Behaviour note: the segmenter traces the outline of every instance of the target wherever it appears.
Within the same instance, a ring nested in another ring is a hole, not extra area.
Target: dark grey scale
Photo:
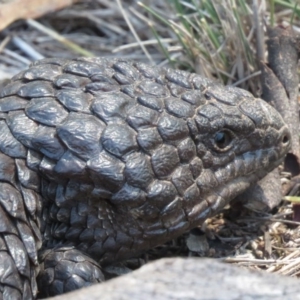
[[[281,130],[281,129],[283,125],[283,121],[281,117],[275,112],[272,109],[267,115],[268,121],[272,123],[273,124],[274,122],[274,126],[268,128],[273,128],[277,130]],[[261,104],[261,108],[264,112],[268,111],[268,107],[262,103]]]
[[[12,157],[24,158],[27,154],[27,150],[24,145],[15,138],[12,134],[5,121],[0,121],[0,128],[1,126],[0,137],[1,142],[0,145],[0,151],[9,156]]]
[[[12,184],[14,186],[17,184],[16,181],[15,175],[16,171],[16,169],[14,161],[12,158],[0,152],[0,180],[4,182],[8,182]]]
[[[59,175],[57,178],[57,172],[56,174],[55,169],[57,162],[57,161],[46,157],[45,155],[40,162],[38,169],[44,174],[47,179],[52,180],[56,182],[63,182],[63,183],[67,182],[67,179],[63,178],[59,179],[60,177]]]
[[[137,87],[143,94],[158,97],[164,97],[168,96],[169,93],[167,88],[164,86],[158,83],[152,82],[154,81],[145,80],[141,82]]]
[[[178,144],[177,148],[179,157],[181,162],[183,163],[187,163],[191,161],[196,155],[196,146],[193,140],[189,137],[187,137],[187,138],[183,140]]]
[[[190,76],[191,74],[188,73],[183,71],[179,70],[168,69],[166,75],[166,79],[173,83],[177,84],[178,85],[187,89],[192,89],[193,87],[191,83]]]
[[[69,89],[66,90],[62,89],[64,90],[60,90],[55,94],[55,98],[65,107],[70,111],[79,112],[90,113],[90,108],[93,98],[91,94],[83,92],[83,91],[77,89],[73,90],[69,90]],[[67,87],[64,84],[63,88]],[[62,86],[59,87],[62,88]]]
[[[86,115],[86,114],[70,112],[68,116],[57,128],[57,134],[58,136],[68,148],[71,151],[75,154],[84,159],[87,160],[93,157],[99,153],[101,149],[100,144],[100,140],[101,134],[105,127],[103,122],[102,122],[93,115]],[[84,138],[85,143],[81,143]]]
[[[160,210],[165,207],[167,203],[169,203],[173,200],[174,200],[177,195],[177,192],[175,187],[172,182],[164,180],[157,180],[150,184],[150,185],[148,190],[147,199],[152,206],[159,209]]]
[[[111,92],[118,91],[119,89],[119,87],[115,84],[108,82],[90,82],[92,83],[88,83],[85,87],[85,91],[90,93],[94,95],[100,95],[104,92]]]
[[[27,157],[26,161],[27,165],[30,169],[34,171],[38,171],[39,167],[40,164],[43,157],[44,156],[40,153],[31,149],[28,149],[27,153]]]
[[[249,96],[249,93],[245,91],[242,92],[238,91],[235,93],[231,93],[232,89],[229,87],[224,91],[218,87],[217,88],[213,88],[209,87],[205,92],[205,97],[211,99],[209,100],[215,99],[219,102],[226,104],[230,106],[235,106],[239,105],[241,101],[242,101]],[[251,94],[251,98],[253,97]]]
[[[24,203],[18,200],[20,194],[19,193],[16,189],[9,184],[7,183],[1,183],[1,192],[0,190],[1,198],[1,204],[6,211],[10,216],[14,217],[23,221],[26,221],[26,217],[24,207]],[[10,230],[9,232],[16,233],[13,225],[11,232]],[[6,223],[5,221],[4,224]]]
[[[55,126],[59,124],[67,118],[68,114],[61,104],[51,97],[45,97],[41,98],[36,98],[31,100],[25,109],[26,114],[29,118],[45,125],[51,126]]]
[[[48,207],[48,211],[49,217],[52,219],[50,220],[55,220],[53,221],[57,220],[57,215],[60,209],[55,203],[53,205],[53,203]],[[65,223],[64,221],[63,223]]]
[[[61,156],[54,168],[54,172],[62,175],[66,177],[67,178],[83,178],[81,179],[87,178],[86,161],[85,161],[81,159],[70,151],[68,150]]]
[[[172,96],[174,96],[175,99],[181,96],[181,94],[185,93],[186,92],[186,88],[182,86],[178,85],[175,83],[172,82],[168,84],[168,89],[169,89]]]
[[[116,62],[113,66],[113,67],[116,71],[116,72],[113,77],[118,83],[122,85],[129,84],[133,84],[139,77],[139,75],[137,71],[133,66],[129,65],[125,62],[121,62]]]
[[[128,113],[127,121],[131,127],[133,127],[136,131],[140,128],[142,128],[153,127],[157,125],[159,117],[159,113],[152,109],[145,107],[141,105],[137,105],[130,109]]]
[[[28,168],[24,159],[16,159],[15,161],[17,172],[17,174],[19,181],[22,185],[23,186],[27,188],[35,191],[39,191],[40,185],[40,178],[37,173]]]
[[[200,139],[203,138],[203,135],[199,135],[197,136],[198,139],[198,136],[199,136],[199,142],[196,143],[196,148],[197,156],[200,158],[204,157],[208,152],[210,153],[204,143],[205,143],[205,141]],[[201,140],[202,142],[202,143],[200,142]]]
[[[201,173],[203,169],[203,164],[200,158],[198,157],[196,157],[190,162],[189,167],[193,175],[194,179],[196,179]]]
[[[30,81],[35,80],[39,80],[52,81],[55,77],[60,75],[62,71],[61,67],[56,65],[52,65],[46,64],[48,65],[38,65],[34,67],[32,67],[28,70],[24,72],[23,77],[26,80]]]
[[[214,80],[207,78],[194,74],[193,73],[190,77],[190,81],[192,85],[193,88],[200,91],[204,93],[203,95],[205,96],[205,93],[210,86],[213,86],[213,89],[217,88],[216,82],[214,82]],[[218,86],[220,90],[220,88],[223,89],[219,86]],[[228,87],[225,88],[228,89]]]
[[[216,101],[211,104],[215,107],[216,107],[225,115],[231,116],[233,118],[242,119],[243,117],[243,115],[239,108],[240,107],[234,106],[229,106],[221,102]]]
[[[197,107],[201,105],[202,105],[206,104],[206,100],[207,101],[203,95],[197,90],[190,90],[186,91],[185,89],[184,93],[181,94],[181,99],[186,102]]]
[[[20,87],[17,92],[17,95],[21,97],[28,98],[32,98],[49,97],[53,97],[54,95],[54,90],[52,84],[49,82],[40,80],[38,81],[31,81]]]
[[[87,216],[87,220],[86,222],[87,228],[91,229],[95,229],[94,232],[94,236],[92,240],[104,240],[108,235],[106,230],[103,226],[101,218],[98,217],[95,213],[94,209],[89,208],[89,212],[90,212]],[[92,212],[94,213],[91,213]]]
[[[105,67],[91,62],[85,61],[79,61],[73,60],[75,61],[70,61],[66,64],[64,65],[63,70],[65,73],[69,73],[85,77],[90,77],[96,74],[101,73],[99,74],[107,72]]]
[[[68,183],[67,181],[63,182],[62,182],[57,185],[55,196],[55,204],[59,207],[69,207],[72,203],[72,201],[68,201],[71,199],[67,199],[67,198],[65,195]]]
[[[138,188],[143,188],[143,189],[147,188],[154,178],[154,175],[153,170],[151,164],[151,157],[143,153],[138,153],[136,152],[126,157],[126,163],[124,171],[124,174],[126,178],[127,183]]]
[[[139,73],[134,66],[131,65],[124,61],[117,61],[117,62],[113,64],[113,69],[116,70],[116,74],[121,74],[126,78],[128,78],[129,82],[125,84],[131,84],[138,80],[140,77]]]
[[[190,136],[194,139],[197,140],[197,136],[199,132],[198,131],[198,127],[195,121],[195,117],[193,118],[189,118],[186,120],[186,124],[188,128]]]
[[[54,81],[53,82],[54,85],[58,88],[64,89],[65,88],[79,88],[83,87],[92,81],[89,78],[76,76],[77,75],[67,74],[62,74],[57,76],[56,76]],[[79,99],[78,99],[79,101],[81,100]]]
[[[79,239],[79,237],[84,229],[82,227],[72,226],[72,223],[71,226],[68,227],[67,231],[63,234],[63,238],[67,239],[67,240],[72,242],[73,241],[78,241]],[[99,226],[101,226],[100,223]]]
[[[25,146],[31,148],[32,148],[31,140],[34,136],[34,134],[38,128],[38,124],[34,121],[27,117],[25,113],[22,111],[13,111],[8,113],[8,116],[6,120],[6,123],[14,137]]]
[[[95,229],[93,228],[85,228],[81,233],[79,236],[79,238],[80,242],[84,244],[84,243],[88,243],[90,241],[94,239],[95,233]]]
[[[141,189],[130,185],[126,183],[123,186],[120,190],[111,197],[111,203],[120,206],[121,211],[122,210],[127,211],[140,206],[144,204],[146,201],[146,197],[147,195],[145,191],[141,190]]]
[[[209,151],[207,151],[203,156],[202,154],[201,158],[204,169],[208,169],[213,167],[213,163],[214,161],[212,153]],[[197,153],[199,153],[198,149],[197,149]],[[209,143],[207,144],[212,144],[210,143]],[[200,147],[196,147],[198,148]]]
[[[213,168],[216,170],[220,168],[222,166],[226,165],[228,166],[233,159],[235,154],[232,152],[228,153],[227,155],[219,156],[215,155],[214,151],[213,153],[212,151],[210,158],[208,158],[212,160],[212,162]],[[227,172],[229,177],[232,175],[227,169]],[[205,160],[205,156],[204,155],[203,160]]]
[[[40,219],[36,218],[29,218],[29,224],[33,234],[35,238],[36,249],[40,249],[42,246],[43,242],[43,238],[41,232],[41,223]],[[41,215],[41,205],[38,205],[41,203],[38,203],[36,213],[39,215]],[[35,199],[41,200],[40,196]],[[26,210],[27,208],[27,206],[24,198],[24,202],[26,206]],[[25,197],[23,191],[22,194],[23,198]],[[25,187],[21,187],[22,191],[24,188]]]
[[[32,147],[49,158],[54,160],[58,160],[62,157],[66,150],[66,148],[58,138],[57,133],[55,128],[53,128],[46,126],[40,125],[36,131],[35,130],[34,136],[32,139]]]
[[[196,183],[193,183],[192,185],[185,190],[183,197],[183,206],[186,213],[187,214],[189,213],[190,209],[199,203],[199,198],[201,198],[200,190],[199,189]]]
[[[177,151],[175,147],[171,145],[163,145],[154,151],[151,157],[151,162],[154,172],[157,177],[162,179],[166,177],[172,173],[179,164],[179,157]]]
[[[17,75],[0,89],[0,299],[32,299],[57,295],[104,280],[100,266],[136,255],[152,247],[163,243],[202,223],[206,219],[221,209],[233,198],[278,165],[290,147],[290,135],[286,126],[277,112],[261,100],[244,91],[231,87],[224,87],[207,78],[181,71],[151,66],[119,59],[93,58],[69,59],[47,59],[33,63],[31,67]]]
[[[42,196],[44,201],[47,202],[48,205],[44,207],[43,206],[42,216],[41,220],[43,221],[47,219],[43,217],[49,215],[50,218],[52,217],[49,214],[50,209],[49,208],[53,202],[54,201],[51,202],[50,200],[55,198],[57,186],[59,185],[56,182],[47,180],[43,178],[42,177],[41,184],[41,196]]]
[[[42,207],[41,205],[42,199],[40,195],[38,193],[31,189],[26,188],[22,186],[21,189],[22,194],[24,201],[24,203],[28,212],[32,217],[35,221],[36,219],[36,215],[39,214]]]
[[[138,150],[138,145],[136,139],[137,133],[130,127],[125,123],[117,123],[115,124],[108,124],[104,131],[101,137],[101,142],[105,150],[116,157],[120,158],[127,154]]]
[[[245,101],[239,105],[239,107],[243,113],[247,115],[255,124],[255,125],[259,125],[262,129],[267,129],[268,127],[269,121],[267,116],[259,103],[256,103],[252,106],[254,107],[248,107]]]
[[[152,127],[154,128],[140,129],[139,129],[137,137],[137,141],[139,146],[144,151],[148,153],[152,153],[155,149],[161,145],[163,141],[161,136],[158,131],[156,127]]]
[[[210,106],[207,109],[203,110],[203,115],[201,110],[201,115],[197,115],[194,119],[198,129],[198,132],[201,134],[216,132],[220,129],[224,127],[224,118],[222,117],[221,110],[220,112],[217,108]]]
[[[77,208],[78,207],[74,206],[71,208],[70,215],[70,220],[69,220],[71,227],[76,227],[85,225],[87,221],[87,215],[78,214]]]
[[[30,278],[30,274],[29,261],[26,251],[26,250],[23,244],[17,236],[13,234],[6,234],[4,235],[5,243],[8,245],[15,245],[12,247],[10,247],[11,251],[11,255],[14,260],[16,264],[16,266],[21,275],[28,277],[26,278]]]
[[[193,107],[188,103],[184,102],[180,99],[172,98],[174,97],[170,97],[165,99],[165,105],[168,112],[178,118],[192,118],[195,112]]]
[[[1,282],[3,286],[2,289],[3,299],[10,299],[8,298],[17,299],[22,299],[23,287],[23,283],[20,277],[21,276],[13,276],[13,274],[18,274],[18,270],[15,265],[13,259],[11,255],[5,251],[1,251],[0,254],[1,266],[0,273],[2,274],[7,273],[5,274],[10,274],[10,277],[9,275],[5,277],[2,275],[1,277],[2,281]]]
[[[132,65],[141,73],[143,77],[150,79],[157,79],[157,78],[165,75],[166,71],[167,70],[154,66],[150,67],[148,66],[150,65],[139,62],[133,62],[133,64]]]
[[[69,227],[67,224],[61,223],[57,223],[59,224],[55,224],[51,229],[51,234],[55,239],[60,240],[58,239],[63,239],[67,234]]]
[[[273,141],[275,137],[276,139],[276,132],[278,131],[272,128],[268,128],[266,131],[267,136],[266,137],[264,140],[265,142],[265,146],[268,147],[272,144],[272,139]],[[254,144],[256,143],[252,143],[252,145]]]
[[[104,183],[103,182],[99,183],[95,182],[97,183],[94,183],[94,187],[90,193],[90,196],[93,201],[94,198],[96,202],[97,199],[109,199],[112,197],[113,193],[112,191],[114,190],[118,190],[122,187],[118,186],[116,189],[115,185],[111,184],[110,182]],[[100,179],[97,175],[97,179],[94,180],[96,181]]]
[[[131,85],[123,85],[120,90],[120,91],[126,95],[127,95],[131,98],[134,99],[142,94],[142,93],[138,88],[137,90],[133,84]]]
[[[164,105],[163,98],[159,98],[152,96],[144,95],[137,97],[137,101],[141,104],[149,108],[160,112],[164,109]]]
[[[10,111],[24,109],[28,103],[28,101],[21,98],[17,96],[9,96],[11,97],[7,97],[0,99],[0,112],[8,112]]]
[[[165,210],[161,217],[163,225],[168,229],[169,234],[172,234],[172,232],[181,231],[185,231],[190,225],[190,224],[184,211],[181,207],[181,198],[178,198],[173,201],[175,205],[168,207],[168,210]]]
[[[205,192],[206,189],[212,189],[217,187],[218,186],[218,182],[215,176],[214,172],[209,169],[204,169],[198,177],[196,182],[198,187],[200,190],[200,192]]]
[[[172,177],[172,182],[176,188],[178,192],[178,193],[181,197],[187,189],[194,183],[194,179],[191,171],[188,165],[182,165],[184,166],[178,168],[173,172]]]
[[[116,122],[120,120],[125,120],[127,116],[127,113],[134,104],[130,97],[120,92],[112,93],[103,94],[95,96],[91,106],[91,111],[99,117],[103,121],[106,123],[111,122]]]
[[[124,171],[125,165],[122,161],[116,158],[105,151],[102,151],[98,156],[88,161],[87,164],[88,171],[90,174],[89,176],[96,186],[99,185],[104,189],[108,189],[108,191],[115,192],[119,190],[123,185],[125,181],[124,175]]]
[[[93,186],[90,182],[83,182],[76,179],[70,179],[66,185],[64,187],[64,191],[63,189],[65,200],[70,202],[75,200],[73,199],[77,199],[79,204],[80,203],[89,200],[90,203],[92,199],[92,198],[86,196],[87,192],[92,190]]]
[[[157,129],[161,136],[164,141],[165,141],[171,142],[181,140],[189,136],[189,132],[188,127],[185,121],[181,119],[175,117],[169,114],[161,114],[157,125]]]
[[[36,238],[33,233],[32,230],[31,226],[25,222],[19,221],[19,219],[16,223],[18,231],[21,237],[22,242],[23,241],[27,251],[29,257],[32,262],[36,265],[38,264],[37,253],[37,247]]]
[[[104,72],[100,72],[96,73],[89,77],[89,79],[93,82],[101,82],[108,83],[112,85],[118,84],[117,83],[117,82],[113,77],[115,74],[115,70],[108,68],[106,68],[102,71]]]
[[[113,80],[114,78],[116,82],[121,85],[126,85],[133,84],[134,82],[134,78],[130,78],[127,76],[117,72],[113,76]],[[117,69],[118,71],[118,68]]]
[[[227,106],[219,102],[213,104],[222,110],[224,116],[228,116],[229,117],[224,117],[224,125],[227,128],[231,129],[238,132],[242,132],[246,134],[251,132],[254,130],[254,126],[255,126],[252,120],[243,118],[240,110],[233,106],[226,109]]]
[[[9,96],[16,96],[18,92],[24,85],[24,84],[21,80],[17,80],[13,82],[10,82],[2,88],[1,87],[0,94],[0,98],[3,98]]]
[[[206,104],[208,105],[204,105],[197,110],[197,114],[200,116],[206,117],[209,121],[213,121],[222,117],[222,112],[219,108],[214,106],[210,104]]]
[[[59,222],[68,224],[70,221],[70,216],[72,208],[70,207],[61,207],[63,208],[58,208],[58,210],[56,214],[55,215],[56,218]]]

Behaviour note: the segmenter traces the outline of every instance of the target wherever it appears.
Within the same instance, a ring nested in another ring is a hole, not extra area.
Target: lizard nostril
[[[289,137],[286,135],[284,135],[282,139],[283,144],[285,144],[289,142]]]
[[[289,133],[285,133],[284,135],[283,133],[282,140],[281,141],[283,146],[287,146],[290,142],[290,137]]]

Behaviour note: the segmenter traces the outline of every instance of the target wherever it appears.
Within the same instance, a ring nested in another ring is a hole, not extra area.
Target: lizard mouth
[[[215,170],[205,169],[203,171],[197,179],[197,183],[201,195],[201,201],[194,206],[189,214],[189,218],[193,223],[198,224],[205,220],[207,218],[217,213],[225,207],[230,201],[250,187],[250,186],[264,177],[271,171],[281,164],[290,148],[290,134],[287,128],[285,126],[280,132],[277,146],[264,149],[260,149],[242,154],[236,157],[224,167],[219,168]]]

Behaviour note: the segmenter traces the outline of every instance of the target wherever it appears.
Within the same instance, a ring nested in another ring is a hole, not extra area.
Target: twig
[[[154,62],[151,56],[148,51],[144,46],[141,41],[136,31],[132,25],[127,15],[127,14],[123,8],[122,3],[120,0],[116,0],[124,18],[127,24],[130,29],[130,30],[134,36],[136,40],[140,45],[141,48],[147,57],[151,64],[154,64]]]
[[[67,47],[71,49],[72,51],[76,52],[81,55],[89,57],[95,56],[90,51],[86,50],[74,43],[70,41],[64,37],[53,30],[50,29],[35,21],[36,20],[29,19],[25,21],[27,22],[27,24],[44,33],[50,36],[63,44]]]

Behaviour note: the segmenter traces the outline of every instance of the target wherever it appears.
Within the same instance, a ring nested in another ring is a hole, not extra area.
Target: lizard
[[[291,144],[289,130],[278,112],[266,102],[239,88],[226,86],[196,74],[122,59],[94,57],[73,59],[49,58],[34,62],[29,68],[16,75],[0,88],[0,294],[3,299],[32,299],[57,295],[104,280],[100,266],[131,257],[150,248],[163,243],[201,224],[209,217],[217,213],[233,199],[281,163]]]

